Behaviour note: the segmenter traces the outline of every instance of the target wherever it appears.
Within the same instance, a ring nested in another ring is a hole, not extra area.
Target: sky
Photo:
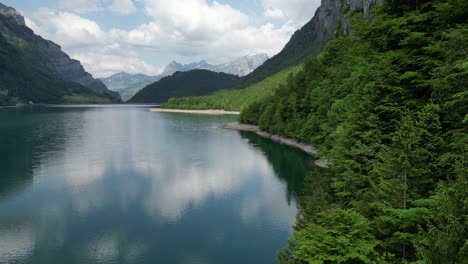
[[[265,53],[271,57],[281,50],[294,32],[310,20],[320,4],[320,0],[138,0],[0,0],[4,4],[15,8],[25,16],[27,25],[37,34],[60,45],[64,51],[72,57],[81,61],[86,70],[98,78],[107,77],[117,72],[142,73],[153,75],[160,73],[167,64],[174,60],[183,63],[205,60],[212,64],[220,64],[245,55]]]

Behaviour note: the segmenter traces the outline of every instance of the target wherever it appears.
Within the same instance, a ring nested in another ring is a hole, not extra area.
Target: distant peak
[[[269,58],[269,56],[265,53],[251,53],[253,54],[249,54],[246,56],[244,57],[256,57]]]

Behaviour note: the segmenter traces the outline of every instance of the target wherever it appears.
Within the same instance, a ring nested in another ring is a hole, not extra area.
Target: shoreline
[[[263,131],[258,126],[246,124],[242,124],[238,122],[231,123],[227,123],[222,126],[226,129],[229,129],[243,131],[256,133],[258,135],[265,138],[268,138],[276,142],[284,144],[301,150],[312,156],[316,156],[318,152],[314,146],[296,141],[296,140],[284,137],[278,135]]]
[[[241,113],[237,111],[229,111],[212,109],[210,110],[192,110],[174,109],[173,109],[153,108],[148,111],[153,112],[172,113],[180,113],[197,114],[216,115],[238,115]]]

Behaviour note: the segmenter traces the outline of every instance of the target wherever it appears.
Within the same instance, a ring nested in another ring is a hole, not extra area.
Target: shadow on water
[[[264,138],[250,132],[245,132],[241,131],[240,133],[242,138],[246,140],[253,146],[264,154],[273,168],[276,176],[283,182],[286,184],[286,197],[289,204],[292,198],[293,199],[297,200],[297,198],[302,196],[304,191],[304,179],[309,175],[322,175],[325,170],[314,165],[314,158],[300,150],[291,147],[286,145],[276,143],[269,139]]]
[[[66,139],[67,126],[62,125],[66,120],[68,115],[53,109],[41,107],[24,107],[22,108],[8,108],[0,110],[0,167],[1,171],[0,178],[0,196],[13,192],[26,186],[32,181],[34,172],[40,165],[41,158],[44,152],[50,152],[62,148]],[[79,119],[81,115],[74,115],[74,118]],[[73,122],[76,124],[81,122]]]

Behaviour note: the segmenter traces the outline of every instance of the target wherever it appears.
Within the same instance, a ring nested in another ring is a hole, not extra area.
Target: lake
[[[143,106],[89,107],[33,107],[0,109],[0,263],[141,263],[184,264],[277,263],[276,255],[286,244],[295,222],[298,198],[301,194],[304,178],[314,167],[312,158],[298,150],[261,138],[254,134],[223,129],[223,123],[235,120],[233,116],[214,116],[150,112]]]

